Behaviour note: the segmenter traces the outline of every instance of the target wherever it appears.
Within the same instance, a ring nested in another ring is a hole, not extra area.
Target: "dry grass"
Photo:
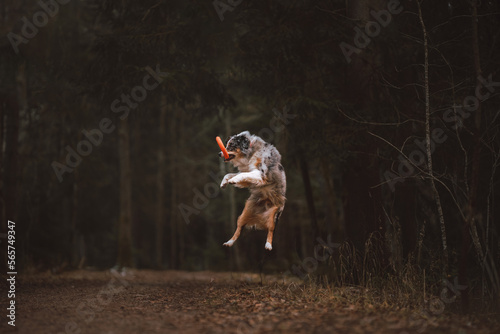
[[[409,259],[403,260],[400,253],[396,252],[397,258],[393,255],[386,263],[380,262],[384,257],[384,249],[386,240],[377,233],[372,233],[365,244],[362,252],[354,248],[352,244],[348,242],[343,243],[338,249],[337,253],[315,271],[307,276],[307,289],[312,289],[308,292],[322,291],[320,295],[324,295],[325,291],[329,291],[338,298],[348,298],[352,303],[364,308],[365,303],[369,307],[375,305],[393,310],[402,310],[419,311],[426,314],[437,315],[452,311],[461,312],[461,295],[449,287],[455,285],[454,277],[443,278],[441,272],[442,264],[439,258],[428,260],[427,265],[429,270],[423,269],[418,265],[421,257],[421,243],[415,255],[410,254]],[[472,311],[492,310],[491,300],[471,298],[473,303]],[[401,249],[401,244],[392,245],[393,249]],[[469,294],[473,296],[474,292],[471,288]],[[399,229],[394,230],[400,233]]]

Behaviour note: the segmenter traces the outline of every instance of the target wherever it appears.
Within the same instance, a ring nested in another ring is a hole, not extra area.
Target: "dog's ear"
[[[251,148],[257,139],[258,138],[254,135],[250,135],[249,138],[249,147]]]

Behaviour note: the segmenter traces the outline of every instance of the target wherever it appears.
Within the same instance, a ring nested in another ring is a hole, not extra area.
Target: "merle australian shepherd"
[[[247,130],[229,138],[226,147],[229,156],[224,162],[231,162],[241,173],[228,173],[223,179],[220,186],[224,188],[229,184],[242,188],[249,188],[250,196],[246,202],[244,209],[237,221],[237,227],[233,237],[223,245],[231,247],[238,238],[243,226],[253,227],[257,229],[267,229],[267,240],[264,248],[272,251],[272,243],[275,227],[285,205],[286,179],[284,169],[281,163],[281,155],[274,146],[255,135],[251,135]],[[222,151],[218,155],[223,157]]]

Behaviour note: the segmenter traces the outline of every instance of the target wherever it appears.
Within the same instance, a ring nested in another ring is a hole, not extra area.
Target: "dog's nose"
[[[223,153],[221,152],[219,152],[218,155],[220,157],[222,157]]]

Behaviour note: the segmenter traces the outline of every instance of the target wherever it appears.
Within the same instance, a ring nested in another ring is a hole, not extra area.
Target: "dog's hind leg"
[[[265,246],[265,249],[271,251],[272,249],[272,244],[275,227],[281,213],[281,211],[279,211],[280,207],[273,207],[273,208],[269,210],[271,211],[267,219],[267,227],[268,231],[267,238]]]
[[[265,249],[271,251],[272,249],[272,243],[274,231],[274,228],[268,230],[267,239],[265,246]]]
[[[222,245],[226,246],[231,247],[238,238],[240,235],[242,227],[254,220],[255,215],[254,210],[254,204],[252,200],[248,200],[246,201],[244,209],[242,213],[239,217],[237,221],[237,228],[232,238]]]

